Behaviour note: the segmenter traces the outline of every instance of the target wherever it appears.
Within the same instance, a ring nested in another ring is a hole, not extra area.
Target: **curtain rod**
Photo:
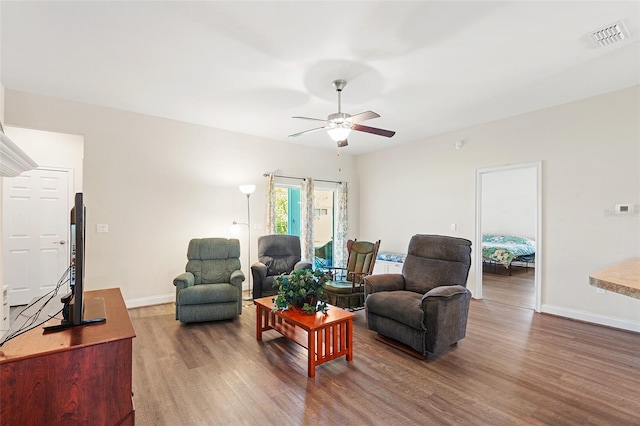
[[[274,175],[276,174],[272,175],[275,177],[292,179],[305,180],[308,178],[291,176],[279,175]],[[344,182],[340,181],[326,180],[318,179],[314,179],[314,181],[320,182],[324,182],[341,184]],[[270,174],[268,173],[264,173],[263,176],[266,177]]]

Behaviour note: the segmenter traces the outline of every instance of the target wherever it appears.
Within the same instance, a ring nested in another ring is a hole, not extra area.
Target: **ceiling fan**
[[[333,140],[337,142],[338,147],[343,147],[348,145],[347,138],[352,130],[360,131],[387,137],[391,137],[396,133],[393,131],[366,126],[359,124],[363,121],[380,117],[380,115],[372,111],[368,111],[353,115],[341,112],[341,92],[348,83],[344,80],[336,80],[332,82],[338,94],[338,112],[328,116],[326,120],[314,118],[297,116],[292,118],[319,121],[326,123],[321,127],[312,129],[289,135],[291,138],[321,130],[326,129],[328,134]]]

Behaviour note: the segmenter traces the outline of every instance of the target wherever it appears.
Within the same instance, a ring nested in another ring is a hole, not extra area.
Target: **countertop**
[[[607,290],[628,296],[640,299],[640,257],[635,257],[623,261],[610,267],[595,273],[590,276],[590,285]]]

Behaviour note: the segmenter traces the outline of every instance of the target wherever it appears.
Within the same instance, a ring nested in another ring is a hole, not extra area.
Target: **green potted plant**
[[[328,307],[323,299],[325,283],[328,279],[326,272],[319,270],[313,271],[309,269],[299,269],[294,271],[287,275],[283,274],[277,277],[274,282],[273,286],[278,288],[278,292],[273,301],[275,305],[274,310],[287,310],[290,306],[301,309],[304,313],[312,315],[316,312],[320,312],[327,313]]]

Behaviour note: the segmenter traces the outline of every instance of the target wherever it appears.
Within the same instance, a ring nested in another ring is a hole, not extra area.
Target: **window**
[[[288,187],[276,187],[275,190],[276,228],[276,234],[287,234],[300,236],[300,188]]]
[[[335,190],[330,189],[315,189],[314,194],[314,249],[316,260],[316,267],[331,266],[333,261],[334,215]],[[301,208],[300,203],[300,187],[275,185],[275,210],[276,234],[300,235]]]

